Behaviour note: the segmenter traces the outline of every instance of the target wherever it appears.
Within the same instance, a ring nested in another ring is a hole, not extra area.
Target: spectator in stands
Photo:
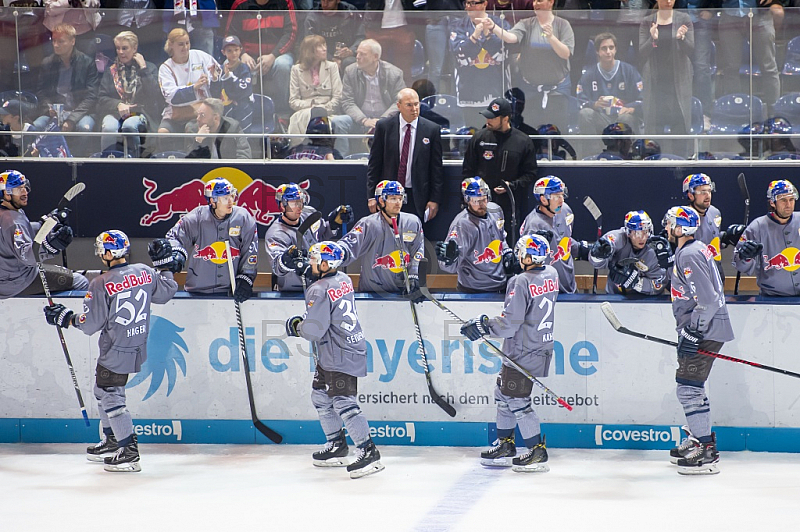
[[[45,10],[43,25],[52,32],[55,33],[58,26],[62,24],[67,24],[71,26],[75,32],[73,36],[83,34],[94,31],[101,22],[101,15],[98,10],[100,6],[99,0],[44,0],[43,3]]]
[[[636,139],[633,143],[630,149],[630,156],[632,160],[643,160],[649,157],[660,155],[661,151],[660,145],[655,140],[649,139]]]
[[[713,2],[709,0],[688,0],[686,7],[693,23],[695,46],[694,53],[692,57],[693,73],[693,95],[699,99],[704,111],[704,121],[706,129],[710,126],[710,111],[715,100],[713,75],[711,70],[713,57],[713,39],[717,26],[716,12],[712,7]],[[719,43],[723,46],[727,46],[724,39]]]
[[[502,40],[490,31],[489,26],[495,24],[508,31],[509,25],[498,17],[486,15],[487,0],[466,0],[464,7],[466,14],[462,16],[451,16],[449,23],[449,49],[454,58],[456,95],[459,106],[470,108],[465,111],[467,124],[480,127],[481,123],[479,111],[484,109],[494,99],[503,96],[504,89],[510,86],[510,74],[507,62],[508,51]],[[489,23],[482,22],[488,18],[492,21]]]
[[[750,125],[743,127],[737,140],[744,149],[739,154],[747,159],[760,159],[764,150],[763,141],[764,126],[762,122],[755,122]]]
[[[35,115],[35,109],[33,105],[13,99],[2,103],[0,107],[0,119],[3,125],[0,129],[3,133],[0,137],[0,156],[15,157],[23,155],[26,149],[32,145],[35,137],[31,136],[14,135],[13,132],[25,132],[33,130],[33,125],[25,121],[25,118],[29,118]]]
[[[763,156],[765,158],[772,156],[794,154],[798,152],[788,135],[792,134],[793,130],[792,126],[787,119],[780,117],[775,117],[769,119],[764,122],[763,131],[764,135],[783,135],[780,137],[769,137],[765,138],[765,148]]]
[[[598,62],[587,68],[576,88],[576,94],[582,106],[579,115],[579,126],[581,134],[597,135],[608,125],[615,122],[627,123],[634,132],[641,132],[642,112],[641,103],[643,88],[642,79],[636,68],[629,64],[616,59],[617,38],[612,33],[601,33],[595,37],[594,44]],[[594,149],[588,149],[589,153],[597,153],[600,148],[598,141],[590,141]]]
[[[291,116],[288,133],[293,134],[302,134],[310,122],[312,110],[324,110],[338,133],[349,133],[353,123],[351,116],[336,114],[340,112],[342,99],[342,85],[337,64],[327,59],[327,45],[325,39],[318,35],[311,35],[304,38],[300,46],[298,63],[292,67],[289,95],[289,105],[296,112]]]
[[[174,0],[163,0],[164,15],[163,20],[163,32],[167,33],[178,25],[183,26],[190,33],[194,49],[203,51],[210,55],[214,55],[215,51],[214,41],[215,29],[220,26],[217,10],[217,3],[213,0],[178,0],[176,9]],[[193,1],[195,6],[190,6]],[[188,20],[189,26],[185,26]]]
[[[247,132],[252,123],[254,102],[252,83],[253,79],[249,67],[240,60],[242,49],[241,43],[238,37],[232,35],[226,37],[223,41],[222,52],[227,57],[222,66],[223,71],[218,88],[225,107],[224,116],[234,119],[238,122],[243,131]]]
[[[183,133],[187,126],[196,116],[194,105],[212,96],[211,85],[218,82],[221,69],[215,59],[203,51],[191,49],[189,33],[183,28],[176,28],[169,33],[164,48],[169,57],[159,68],[159,82],[163,96],[167,104],[163,112],[158,133]]]
[[[366,37],[380,43],[386,60],[402,70],[405,80],[404,88],[410,86],[412,80],[413,52],[415,44],[415,36],[413,28],[409,23],[406,11],[410,13],[417,9],[425,9],[426,3],[419,0],[367,0],[366,9],[369,13],[365,13]],[[423,23],[424,19],[410,22]]]
[[[339,160],[343,159],[342,155],[338,150],[334,148],[335,139],[334,135],[336,132],[334,125],[328,117],[318,117],[310,119],[305,132],[308,135],[330,135],[327,137],[313,137],[309,138],[302,144],[293,148],[289,151],[289,156],[296,159],[325,160]]]
[[[425,98],[436,94],[436,88],[434,84],[426,78],[422,78],[417,80],[412,84],[411,89],[417,93],[420,100],[420,116],[429,120],[439,125],[442,130],[448,130],[441,133],[445,134],[450,132],[450,124],[449,120],[431,109],[431,107],[422,101]],[[449,149],[449,140],[443,139],[443,149]]]
[[[119,33],[114,39],[117,56],[115,62],[107,66],[101,80],[98,98],[98,112],[102,119],[101,150],[116,149],[117,132],[128,133],[146,132],[160,117],[164,102],[160,92],[156,67],[138,52],[138,36],[129,30]],[[138,136],[127,136],[123,144],[127,143],[127,152],[137,157],[140,155],[140,140]]]
[[[538,130],[524,122],[523,114],[525,107],[525,94],[521,89],[514,87],[505,92],[504,97],[508,100],[512,107],[511,126],[521,131],[527,135],[539,135]],[[540,140],[534,138],[533,141],[538,154],[540,148]]]
[[[236,0],[228,17],[226,35],[235,35],[240,38],[245,52],[240,58],[251,70],[261,85],[261,93],[268,95],[273,99],[277,113],[289,115],[290,111],[288,102],[289,96],[290,73],[294,60],[291,52],[297,37],[297,22],[293,0]],[[260,14],[261,20],[255,19]]]
[[[602,141],[606,148],[596,158],[600,160],[607,160],[620,159],[627,160],[631,159],[631,149],[634,139],[629,137],[634,134],[632,129],[627,123],[619,122],[609,124],[602,130]],[[622,136],[627,138],[620,138]]]
[[[450,20],[449,12],[457,12],[463,10],[464,0],[426,0],[425,9],[430,12],[425,23],[425,54],[427,61],[427,79],[437,86],[441,86],[442,70],[445,62],[448,46],[449,33],[448,28]]]
[[[521,13],[533,11],[534,9],[532,0],[488,0],[486,10],[492,13],[497,13],[498,15],[505,15],[505,19],[510,25],[514,25],[518,22],[516,13],[519,12]]]
[[[338,63],[341,75],[347,66],[354,63],[358,46],[365,37],[363,15],[350,3],[339,0],[320,0],[319,9],[306,15],[304,25],[305,35],[320,35],[326,39],[328,54],[328,60]]]
[[[106,34],[115,35],[125,31],[134,31],[139,41],[138,51],[154,64],[160,64],[164,59],[163,45],[165,33],[172,29],[172,25],[165,29],[162,24],[162,13],[157,11],[156,0],[114,0],[110,2],[106,0],[102,4],[106,9],[118,8],[114,11],[107,11],[103,18],[101,31]],[[171,5],[166,9],[173,9]]]
[[[576,160],[576,152],[570,143],[566,141],[563,137],[557,137],[562,134],[559,129],[553,124],[542,124],[537,129],[538,135],[552,137],[548,139],[542,138],[538,140],[538,145],[537,154],[544,156],[539,158],[551,159],[556,158],[567,160],[569,156],[572,160]],[[534,145],[537,146],[537,141],[534,139]]]
[[[197,129],[191,151],[187,154],[186,158],[227,159],[251,159],[251,150],[247,138],[242,136],[243,132],[236,120],[223,116],[224,106],[221,100],[214,98],[206,98],[197,106]]]
[[[488,17],[482,21],[484,25],[488,24],[489,30],[509,44],[521,43],[521,50],[519,62],[520,81],[516,84],[526,93],[528,121],[535,124],[552,123],[566,131],[568,116],[568,97],[571,93],[570,58],[574,51],[574,35],[571,25],[565,19],[555,16],[552,11],[554,0],[532,0],[536,16],[520,20],[509,32],[497,25]]]

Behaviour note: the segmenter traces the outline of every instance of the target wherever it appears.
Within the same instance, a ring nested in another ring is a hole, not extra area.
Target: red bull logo
[[[199,249],[195,244],[195,252],[192,258],[198,258],[206,261],[210,261],[215,264],[222,264],[226,263],[228,259],[227,250],[224,242],[218,241]],[[240,255],[239,249],[231,247],[231,257],[232,259]]]
[[[108,295],[112,296],[122,291],[130,289],[137,286],[141,286],[152,282],[152,276],[146,271],[142,271],[138,276],[133,274],[125,275],[122,282],[115,283],[111,282],[106,283],[104,286]]]
[[[715,261],[721,261],[720,245],[720,241],[719,237],[715,237],[707,247],[707,251]]]
[[[330,299],[332,303],[335,302],[346,295],[352,293],[354,290],[352,283],[348,280],[346,281],[341,281],[339,288],[331,288],[327,290],[327,294]]]
[[[556,292],[559,290],[559,285],[557,279],[548,279],[541,284],[530,284],[528,288],[531,296],[534,297],[543,295],[547,293]]]
[[[570,247],[571,241],[571,237],[563,237],[558,243],[554,252],[552,256],[551,265],[557,263],[558,260],[561,260],[565,262],[569,260],[571,256]]]
[[[502,242],[499,240],[494,240],[480,253],[476,250],[473,252],[475,256],[474,264],[490,263],[494,263],[496,264],[500,262],[502,258],[501,250]]]
[[[790,247],[791,248],[786,248],[779,253],[770,258],[766,255],[763,255],[764,265],[764,272],[772,269],[779,270],[793,271],[800,267],[800,251],[798,248]]]
[[[402,265],[404,261],[406,269],[410,262],[410,255],[407,253],[402,253],[403,257],[401,261],[401,251],[394,251],[386,255],[376,257],[372,267],[374,269],[376,268],[387,269],[394,273],[401,273],[404,269]]]
[[[685,290],[683,286],[675,286],[675,284],[672,284],[670,289],[671,293],[671,301],[680,300],[690,300],[685,294]]]

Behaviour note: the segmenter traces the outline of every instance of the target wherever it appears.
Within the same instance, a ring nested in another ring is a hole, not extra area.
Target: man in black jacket
[[[197,135],[186,158],[235,159],[251,159],[251,150],[247,138],[243,136],[243,132],[237,121],[223,116],[224,106],[221,100],[214,98],[207,98],[198,105],[196,125],[187,126],[187,133],[191,129],[196,131]]]
[[[354,63],[358,46],[365,37],[364,23],[362,13],[351,4],[347,2],[338,0],[321,0],[318,8],[307,14],[304,24],[305,35],[319,35],[325,38],[327,45],[328,59],[337,62],[341,75],[347,66]]]
[[[537,165],[534,144],[529,137],[517,129],[511,127],[510,120],[512,110],[510,102],[504,98],[495,98],[481,114],[486,118],[486,126],[480,130],[469,140],[463,161],[462,174],[464,178],[480,176],[493,191],[493,201],[502,207],[507,222],[511,221],[512,227],[507,231],[509,245],[513,246],[518,238],[513,221],[518,219],[519,205],[528,193],[530,184],[536,177]],[[512,199],[516,200],[517,212],[512,213]],[[514,196],[509,198],[507,187]]]

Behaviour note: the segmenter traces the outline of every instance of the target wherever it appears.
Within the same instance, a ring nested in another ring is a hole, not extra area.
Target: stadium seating
[[[709,130],[709,134],[736,134],[753,122],[759,122],[765,120],[764,107],[760,99],[756,96],[752,96],[752,105],[750,96],[743,94],[729,94],[715,100],[711,113],[711,126]]]

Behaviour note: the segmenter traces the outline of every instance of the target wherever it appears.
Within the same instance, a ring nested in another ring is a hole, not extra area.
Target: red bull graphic
[[[544,283],[540,284],[531,284],[528,286],[531,297],[540,296],[552,292],[557,292],[559,289],[559,284],[557,279],[547,279]]]
[[[683,286],[677,286],[677,288],[675,284],[672,284],[670,289],[671,293],[671,301],[680,300],[687,300],[691,299],[685,295],[685,290]]]
[[[570,246],[571,244],[571,237],[563,237],[557,244],[556,249],[552,255],[551,265],[555,264],[559,260],[566,262],[571,258]]]
[[[111,296],[134,287],[152,283],[153,280],[151,275],[146,271],[142,271],[138,276],[131,274],[124,276],[123,281],[118,283],[108,282],[104,286],[108,295]]]
[[[353,284],[348,280],[346,281],[342,281],[339,288],[332,288],[328,289],[327,294],[331,301],[333,303],[348,294],[354,292]]]
[[[473,252],[475,256],[474,264],[490,263],[494,263],[496,264],[500,262],[502,258],[501,247],[502,243],[499,239],[491,241],[486,248],[480,253],[476,250]]]
[[[394,273],[401,273],[403,270],[400,251],[393,251],[386,255],[376,257],[372,267],[374,269],[376,268],[387,269]],[[406,269],[410,262],[410,255],[407,253],[402,253]]]
[[[766,255],[763,255],[764,265],[764,272],[772,269],[779,270],[793,271],[800,267],[800,251],[798,248],[790,247],[791,248],[786,248],[779,253],[770,258]]]
[[[720,241],[719,237],[715,237],[707,246],[707,252],[713,257],[715,261],[721,261],[720,245]]]
[[[202,249],[195,245],[195,252],[192,257],[202,259],[206,261],[210,261],[215,264],[222,264],[226,263],[228,259],[227,250],[224,242],[218,241],[209,245],[202,248]],[[239,249],[231,247],[231,258],[239,257],[240,253]]]

